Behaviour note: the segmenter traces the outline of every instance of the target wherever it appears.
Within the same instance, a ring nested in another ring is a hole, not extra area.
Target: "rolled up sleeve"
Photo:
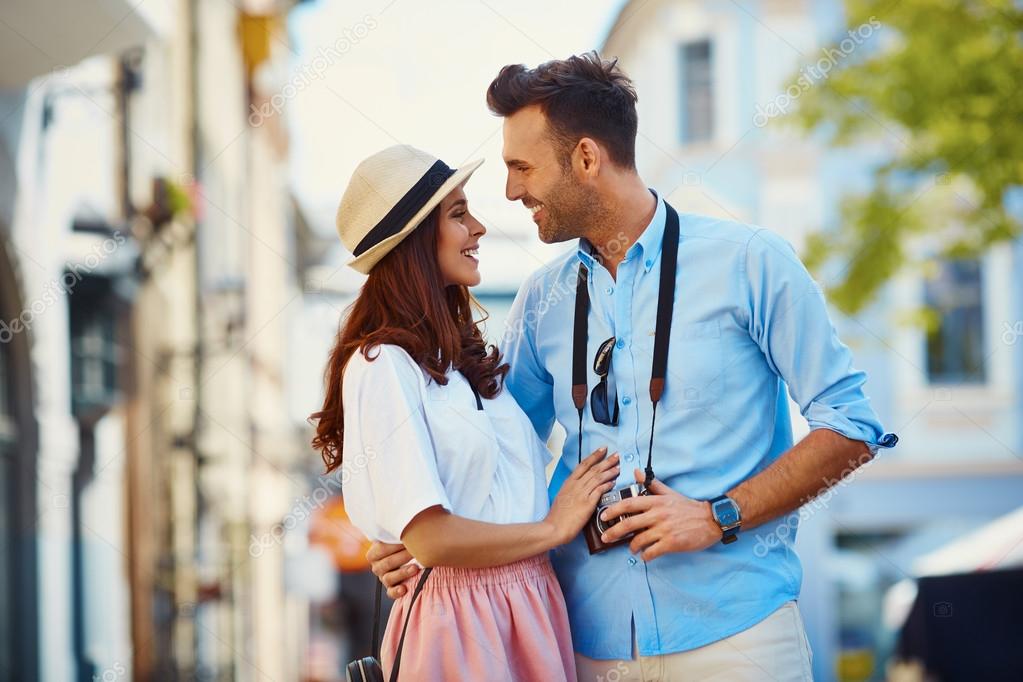
[[[812,429],[828,428],[850,439],[864,442],[874,455],[879,448],[891,448],[899,439],[894,433],[886,433],[863,390],[867,374],[853,368],[851,351],[839,338],[828,313],[823,292],[800,261],[787,241],[765,229],[753,234],[747,245],[745,264],[749,291],[749,333],[762,350],[771,369],[787,383],[791,395]]]

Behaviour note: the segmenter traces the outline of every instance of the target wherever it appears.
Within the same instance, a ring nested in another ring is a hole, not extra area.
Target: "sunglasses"
[[[592,390],[590,396],[591,412],[595,421],[599,423],[611,426],[618,426],[619,410],[617,393],[608,401],[608,378],[616,337],[611,337],[602,343],[598,349],[594,361],[594,372],[599,376],[599,382]],[[613,404],[613,414],[609,405]]]

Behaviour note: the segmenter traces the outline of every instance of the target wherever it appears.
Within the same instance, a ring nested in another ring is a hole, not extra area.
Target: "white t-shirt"
[[[469,382],[457,370],[448,373],[445,387],[432,380],[401,347],[383,344],[371,350],[368,362],[359,351],[352,355],[344,371],[342,396],[344,411],[342,482],[345,508],[352,522],[370,539],[397,544],[406,525],[422,510],[437,505],[464,518],[501,524],[539,521],[549,510],[544,468],[552,456],[533,429],[530,421],[506,389],[492,399],[482,399],[484,409],[479,411]]]

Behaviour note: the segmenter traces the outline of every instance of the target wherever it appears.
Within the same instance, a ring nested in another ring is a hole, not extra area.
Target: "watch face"
[[[722,500],[714,505],[713,509],[717,522],[722,526],[731,526],[739,521],[737,510],[734,505],[728,500]]]

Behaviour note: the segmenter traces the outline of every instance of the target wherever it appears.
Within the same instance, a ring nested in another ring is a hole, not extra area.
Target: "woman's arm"
[[[600,496],[614,487],[619,471],[617,454],[605,458],[608,448],[601,448],[585,459],[566,480],[545,519],[535,523],[498,524],[475,521],[449,513],[440,506],[433,506],[417,514],[404,530],[400,539],[408,550],[423,566],[443,566],[475,568],[503,565],[534,556],[571,541],[579,532],[592,515]]]

